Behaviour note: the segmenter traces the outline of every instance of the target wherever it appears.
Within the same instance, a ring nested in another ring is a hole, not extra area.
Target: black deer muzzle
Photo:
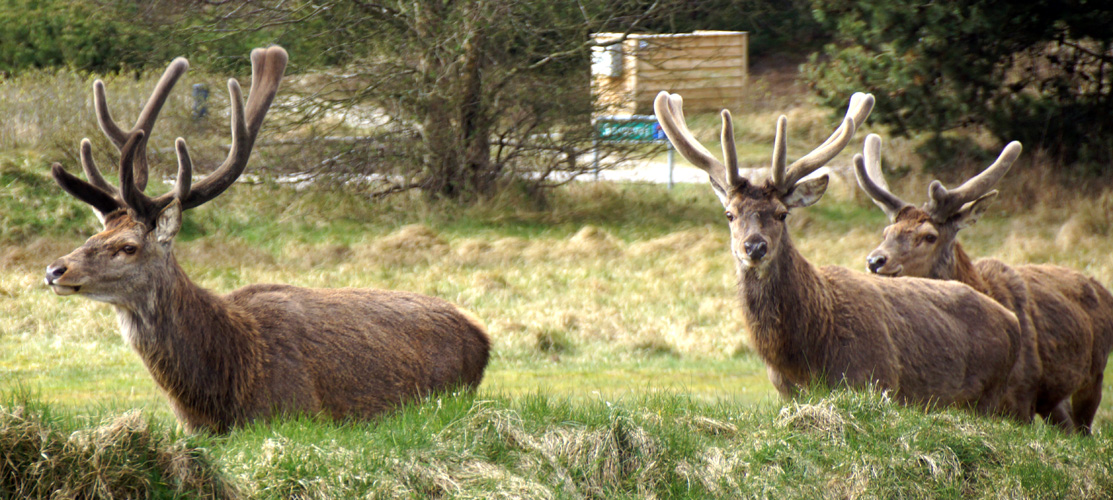
[[[867,260],[867,266],[868,270],[872,273],[878,273],[881,268],[884,267],[887,262],[887,256],[880,254],[875,254],[868,255]]]
[[[744,250],[748,258],[754,261],[759,260],[765,256],[768,250],[768,245],[766,241],[759,236],[755,236],[746,240],[743,244]]]

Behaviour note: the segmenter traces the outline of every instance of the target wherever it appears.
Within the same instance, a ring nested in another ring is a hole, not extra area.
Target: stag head
[[[83,139],[79,153],[88,182],[71,175],[59,164],[53,164],[52,173],[57,183],[69,194],[89,204],[104,226],[104,230],[88,239],[84,245],[57,260],[47,268],[46,283],[59,295],[81,294],[93,299],[120,305],[144,300],[144,291],[172,270],[171,244],[181,226],[183,211],[201,205],[222,193],[242,174],[263,121],[276,93],[288,60],[286,52],[280,46],[252,51],[252,88],[245,109],[239,84],[235,79],[230,79],[232,145],[227,158],[213,173],[196,183],[192,183],[192,163],[184,139],[178,138],[175,143],[178,160],[178,173],[174,189],[152,199],[143,193],[149,168],[145,155],[146,141],[162,106],[177,79],[189,68],[184,58],[175,59],[165,72],[132,130],[125,132],[114,122],[108,110],[103,82],[94,82],[94,103],[101,129],[120,150],[119,187],[112,186],[103,177],[93,160],[90,140]]]
[[[686,125],[680,96],[663,91],[655,98],[654,109],[663,129],[676,149],[693,164],[707,172],[712,188],[724,207],[732,237],[731,251],[742,268],[764,269],[768,262],[775,261],[790,244],[785,222],[791,209],[811,205],[821,198],[828,186],[828,175],[823,166],[833,158],[848,144],[857,128],[868,116],[874,104],[873,95],[858,93],[853,95],[845,118],[832,135],[816,149],[787,166],[786,141],[787,118],[783,115],[777,120],[771,174],[767,181],[757,184],[739,174],[731,114],[723,109],[721,140],[725,164],[717,159],[697,141]]]
[[[944,278],[943,269],[950,265],[958,231],[973,224],[982,216],[998,193],[993,187],[1006,174],[1021,152],[1021,143],[1014,141],[1005,147],[995,162],[979,174],[955,189],[947,189],[937,179],[929,185],[929,201],[920,209],[892,194],[883,176],[881,168],[881,138],[872,133],[865,140],[863,154],[855,155],[855,173],[860,186],[889,217],[891,222],[885,229],[883,242],[867,256],[867,270],[878,275]]]

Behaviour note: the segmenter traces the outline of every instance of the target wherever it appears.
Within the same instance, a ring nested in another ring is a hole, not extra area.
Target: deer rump
[[[323,414],[335,419],[366,419],[396,407],[400,403],[433,393],[458,389],[474,390],[480,384],[489,354],[489,342],[484,328],[473,316],[444,300],[412,293],[367,289],[312,289],[276,284],[244,286],[222,298],[210,297],[225,303],[235,334],[207,320],[195,326],[212,330],[199,333],[208,340],[191,346],[204,361],[192,371],[198,380],[184,383],[179,369],[166,363],[186,363],[189,357],[165,358],[157,353],[178,352],[167,346],[145,346],[143,342],[134,343],[154,378],[165,391],[177,416],[189,430],[205,428],[220,432],[249,421],[284,413]],[[194,331],[187,318],[181,329]],[[213,392],[196,391],[206,387]]]
[[[1035,330],[1039,335],[1038,350],[1044,364],[1037,390],[1037,412],[1046,416],[1060,401],[1073,400],[1072,424],[1082,427],[1084,432],[1088,431],[1101,398],[1101,389],[1104,371],[1110,351],[1113,347],[1113,295],[1095,280],[1071,269],[1050,265],[1025,265],[1012,268],[1023,278],[1031,298],[1028,311]],[[981,258],[975,265],[990,281],[989,274],[983,270],[986,266]]]

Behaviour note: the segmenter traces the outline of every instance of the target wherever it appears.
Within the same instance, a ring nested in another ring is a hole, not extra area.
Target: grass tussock
[[[103,420],[88,427],[76,427],[75,423],[53,415],[49,408],[40,405],[0,404],[0,496],[7,498],[196,498],[238,498],[238,491],[225,481],[213,465],[206,451],[152,427],[139,411],[132,411]]]
[[[598,400],[577,403],[537,395],[511,399],[452,395],[433,398],[373,423],[338,424],[302,418],[249,427],[211,443],[215,463],[244,495],[254,498],[688,498],[951,498],[1106,498],[1113,493],[1113,447],[1104,435],[1087,438],[1068,436],[1044,425],[1021,426],[956,410],[927,410],[902,406],[877,391],[809,391],[791,405],[751,405],[730,401],[702,404],[682,395],[665,393],[616,401]]]

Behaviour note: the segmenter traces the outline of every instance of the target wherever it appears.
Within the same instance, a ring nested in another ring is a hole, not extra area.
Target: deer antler
[[[856,178],[861,188],[868,194],[875,204],[881,208],[889,217],[891,221],[895,219],[898,213],[909,204],[892,194],[885,180],[881,170],[881,138],[876,134],[869,134],[864,140],[863,155],[855,155],[854,162]]]
[[[871,94],[855,93],[851,97],[847,113],[841,125],[817,148],[786,167],[786,138],[787,118],[782,115],[778,120],[775,138],[771,180],[775,189],[782,194],[788,193],[798,181],[821,167],[837,155],[850,141],[858,126],[862,124],[872,110],[875,101]]]
[[[246,107],[246,122],[244,118],[244,107],[238,82],[234,78],[227,81],[232,106],[231,110],[232,146],[227,158],[214,172],[196,184],[189,192],[189,197],[181,199],[183,210],[198,206],[216,197],[231,185],[243,172],[264,119],[276,94],[288,61],[288,56],[285,50],[280,47],[275,46],[267,49],[254,49],[251,54],[252,68],[252,86]]]
[[[154,124],[173,87],[181,76],[188,70],[189,64],[185,58],[179,57],[172,61],[163,74],[131,130],[125,132],[117,125],[108,108],[104,83],[98,78],[94,83],[94,105],[98,122],[103,132],[122,153],[122,148],[133,132],[143,131],[144,135],[138,146],[135,180],[140,190],[145,190],[148,179],[148,163],[146,155],[146,145]]]
[[[695,137],[687,127],[682,107],[684,102],[680,95],[661,91],[654,100],[654,109],[664,131],[675,148],[691,163],[707,172],[715,189],[725,194],[731,189],[743,185],[743,180],[738,173],[736,152],[733,136],[733,124],[730,112],[724,109],[721,113],[723,123],[721,136],[723,152],[726,165],[717,160]]]
[[[996,161],[979,174],[968,180],[959,187],[949,190],[942,185],[938,180],[934,180],[929,186],[929,200],[925,205],[925,209],[935,222],[944,222],[960,210],[962,206],[987,194],[998,181],[1006,174],[1018,157],[1022,150],[1021,142],[1012,141],[1002,151]]]
[[[231,105],[232,144],[227,158],[213,173],[192,186],[192,162],[184,139],[179,138],[174,142],[179,164],[177,180],[174,189],[155,198],[143,194],[147,178],[146,141],[157,115],[175,82],[189,68],[185,58],[176,58],[164,74],[132,130],[124,133],[113,121],[106,105],[103,83],[98,80],[93,84],[98,120],[104,132],[121,151],[120,189],[113,187],[106,181],[93,161],[90,142],[85,138],[81,144],[82,165],[89,182],[83,181],[65,171],[58,163],[53,166],[52,174],[65,191],[94,207],[102,217],[120,208],[132,209],[138,217],[149,223],[176,198],[181,202],[183,210],[196,207],[216,197],[231,185],[243,172],[263,121],[276,93],[288,60],[286,50],[276,46],[252,51],[252,87],[245,111],[240,85],[233,77],[228,83]]]

